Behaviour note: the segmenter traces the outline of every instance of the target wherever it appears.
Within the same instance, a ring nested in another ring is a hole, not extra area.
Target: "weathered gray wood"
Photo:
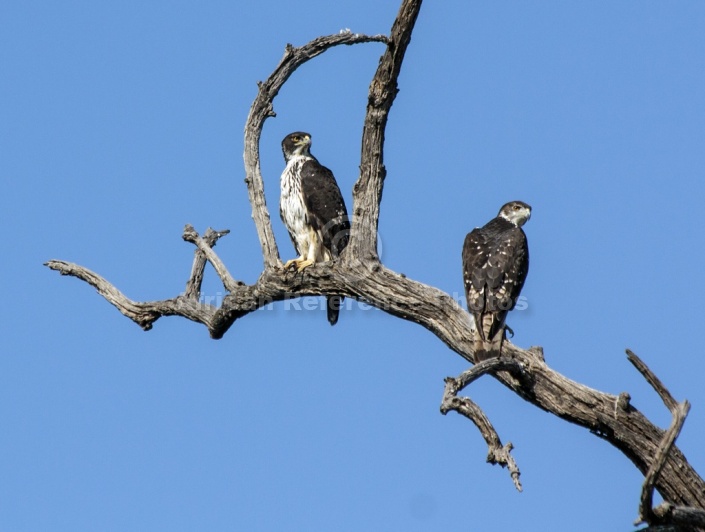
[[[645,475],[640,502],[638,523],[643,522],[654,523],[659,521],[653,510],[653,492],[657,478],[660,475],[675,441],[681,430],[691,406],[687,400],[682,403],[673,405],[671,410],[673,417],[671,425],[664,435],[661,442],[658,450],[652,461],[651,465]]]
[[[205,267],[207,261],[205,252],[197,248],[194,253],[194,260],[190,276],[185,289],[184,296],[188,298],[199,299],[200,295]],[[204,243],[209,247],[213,247],[219,238],[229,233],[229,230],[215,231],[209,228],[203,236]],[[198,235],[193,227],[187,224],[185,227],[183,236],[184,240],[192,242],[191,238],[195,239]]]
[[[352,238],[346,249],[346,255],[361,260],[376,260],[378,256],[377,251],[377,233],[381,198],[386,171],[383,160],[385,133],[388,115],[398,91],[397,81],[403,61],[421,6],[421,0],[403,1],[390,33],[389,41],[369,88],[368,101],[362,136],[360,175],[353,189],[353,218],[351,232]]]
[[[481,376],[496,371],[509,371],[515,375],[522,374],[522,369],[515,361],[502,357],[483,361],[475,365],[456,378],[449,377],[445,379],[445,387],[440,410],[443,415],[452,410],[456,411],[471,420],[479,430],[488,447],[487,462],[507,467],[516,489],[521,492],[520,471],[511,453],[513,446],[511,442],[502,445],[500,437],[483,411],[469,397],[457,397],[458,393]]]

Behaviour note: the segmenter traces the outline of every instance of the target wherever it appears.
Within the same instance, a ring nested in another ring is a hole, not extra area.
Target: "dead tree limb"
[[[648,527],[646,531],[660,530],[660,527],[670,528],[679,532],[692,532],[705,530],[705,511],[697,508],[681,506],[675,506],[668,503],[664,503],[654,509],[654,514],[658,522],[670,523],[666,525],[656,525]]]
[[[649,468],[645,475],[639,506],[639,516],[635,524],[646,522],[652,526],[676,526],[676,530],[682,525],[688,530],[702,530],[701,526],[705,526],[705,510],[689,507],[675,507],[668,502],[658,508],[653,509],[653,496],[656,480],[659,477],[676,440],[681,431],[690,408],[690,403],[686,400],[678,404],[666,387],[642,360],[628,348],[626,352],[629,360],[653,388],[672,414],[672,421],[670,427],[665,433]]]
[[[196,298],[181,296],[165,300],[148,302],[137,302],[128,298],[104,278],[88,269],[73,263],[57,260],[50,260],[45,265],[63,275],[72,276],[84,281],[95,288],[105,299],[113,305],[124,315],[139,325],[143,330],[147,331],[151,329],[155,321],[164,316],[180,316],[205,325],[209,327],[214,318],[216,310],[213,306],[201,303]]]
[[[476,379],[485,374],[497,371],[509,371],[516,374],[521,372],[521,366],[514,361],[503,358],[495,358],[478,363],[464,372],[457,378],[447,377],[440,410],[444,415],[453,410],[468,418],[476,425],[488,446],[487,462],[507,467],[516,489],[521,492],[520,471],[513,457],[510,453],[513,448],[512,442],[502,445],[498,434],[481,408],[468,397],[458,397],[457,394]]]
[[[200,247],[195,251],[195,255],[193,264],[191,274],[187,283],[184,295],[185,297],[198,300],[200,296],[205,266],[207,259],[207,254]],[[203,236],[202,241],[208,248],[212,248],[216,243],[219,238],[229,233],[229,230],[215,231],[209,228]],[[193,227],[188,224],[184,230],[183,239],[194,243],[198,236]]]
[[[653,493],[656,480],[665,464],[668,456],[681,430],[690,408],[688,401],[684,401],[673,408],[672,413],[673,417],[671,425],[664,435],[662,441],[649,469],[645,475],[640,502],[638,523],[644,522],[653,523],[659,521],[656,516],[653,510]]]
[[[632,351],[630,349],[626,349],[627,358],[630,361],[657,393],[671,413],[673,414],[678,406],[677,402],[665,386],[643,361]]]
[[[386,170],[383,163],[383,149],[388,115],[398,90],[397,80],[421,5],[421,0],[403,0],[389,36],[365,36],[346,32],[316,39],[299,48],[288,46],[280,63],[270,77],[260,85],[245,128],[245,178],[265,268],[256,282],[250,286],[233,279],[212,248],[217,238],[208,232],[202,237],[189,230],[186,239],[197,246],[196,258],[185,294],[163,301],[141,303],[130,300],[105,279],[83,267],[63,261],[48,261],[47,266],[63,274],[76,277],[95,287],[102,296],[147,331],[160,316],[178,315],[204,324],[213,338],[221,338],[236,321],[270,302],[308,295],[338,294],[364,301],[390,314],[422,325],[468,362],[474,362],[472,319],[449,294],[391,271],[380,262],[377,252],[377,226]],[[370,85],[367,109],[362,136],[360,175],[353,189],[353,219],[351,240],[341,258],[333,262],[316,264],[297,274],[282,269],[265,200],[259,157],[259,142],[264,121],[274,115],[273,100],[291,74],[302,64],[333,46],[371,41],[386,43],[386,47]],[[589,388],[556,372],[547,365],[539,348],[524,350],[506,341],[503,350],[503,359],[511,360],[512,366],[495,367],[492,374],[498,381],[530,403],[565,420],[586,428],[618,449],[646,476],[660,451],[664,458],[651,482],[669,505],[672,520],[705,507],[705,483],[674,444],[664,453],[665,433],[629,403],[629,394],[612,395]],[[228,292],[219,308],[199,302],[200,285],[206,260],[212,264]],[[489,433],[494,444],[501,447],[498,436]],[[464,376],[483,374],[478,369]]]
[[[343,259],[353,257],[357,260],[378,262],[377,245],[377,232],[381,199],[386,170],[383,161],[383,154],[386,126],[390,109],[398,92],[397,81],[421,5],[421,0],[404,0],[392,27],[387,47],[383,55],[369,88],[368,101],[362,136],[360,176],[353,189],[353,217],[351,239]]]

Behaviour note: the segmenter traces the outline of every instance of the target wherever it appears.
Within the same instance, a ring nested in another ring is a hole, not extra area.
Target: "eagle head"
[[[518,227],[523,226],[529,219],[531,215],[531,206],[521,201],[512,201],[502,206],[497,216],[503,218]]]
[[[292,157],[296,156],[305,155],[310,156],[311,137],[309,133],[303,132],[293,132],[285,137],[282,142],[282,150],[284,155],[285,161],[289,161]]]

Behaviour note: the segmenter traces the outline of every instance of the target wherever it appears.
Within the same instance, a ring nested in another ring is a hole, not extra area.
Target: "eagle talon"
[[[298,272],[302,272],[305,268],[307,268],[315,263],[313,260],[304,260],[296,263],[296,268]]]
[[[294,269],[299,273],[308,267],[315,263],[313,260],[309,260],[299,257],[299,258],[288,260],[283,266],[283,270],[289,270]]]
[[[292,269],[290,268],[297,263],[295,262],[299,259],[292,259],[283,264],[283,269],[285,270],[287,270]]]

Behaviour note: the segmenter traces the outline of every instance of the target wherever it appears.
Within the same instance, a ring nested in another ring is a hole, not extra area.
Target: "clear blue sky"
[[[239,321],[221,341],[210,340],[204,328],[180,318],[164,318],[146,334],[84,284],[41,266],[48,258],[73,261],[99,272],[134,300],[169,298],[184,290],[194,250],[180,239],[183,224],[233,230],[215,248],[236,277],[253,283],[262,264],[243,179],[242,130],[257,84],[274,69],[288,41],[296,45],[345,28],[364,33],[387,33],[399,0],[282,1],[234,2],[45,2],[9,0],[0,5],[0,209],[5,235],[0,376],[0,531],[184,530],[239,531],[633,530],[642,477],[627,459],[600,439],[526,404],[491,379],[477,383],[469,392],[487,412],[505,441],[513,441],[525,491],[516,493],[506,471],[485,464],[486,448],[473,425],[454,414],[438,414],[444,378],[466,369],[465,363],[423,328],[351,303],[331,329],[316,298],[308,311],[275,305]],[[705,394],[702,350],[705,175],[705,2],[485,2],[446,0],[424,4],[406,59],[387,133],[386,180],[380,225],[382,259],[390,268],[454,294],[462,292],[460,252],[465,233],[489,220],[504,202],[520,198],[534,207],[527,231],[533,260],[524,292],[529,309],[509,316],[518,346],[543,345],[548,363],[574,380],[610,393],[629,392],[635,405],[663,427],[671,421],[665,409],[622,354],[631,346],[680,398],[694,403],[678,444],[695,467],[705,474]],[[295,255],[277,214],[282,137],[295,129],[312,133],[314,154],[334,171],[349,203],[359,164],[359,142],[367,90],[382,44],[337,48],[298,70],[275,102],[277,117],[266,122],[261,147],[267,197],[283,259]],[[222,298],[222,288],[210,270],[203,290],[209,297]]]

